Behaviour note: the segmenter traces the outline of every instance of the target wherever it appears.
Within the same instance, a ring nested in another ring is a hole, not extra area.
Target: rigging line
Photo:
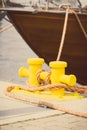
[[[81,22],[79,17],[78,16],[75,11],[71,10],[71,11],[75,16],[78,22],[83,33],[87,41],[87,34]]]
[[[57,57],[57,61],[59,61],[61,56],[62,51],[64,43],[66,32],[68,20],[69,9],[67,9],[66,12],[64,24],[62,36],[60,44],[58,53]]]
[[[14,25],[11,24],[9,25],[7,25],[1,29],[0,28],[0,33],[5,31],[9,29]]]
[[[66,32],[68,20],[68,16],[70,15],[68,15],[70,11],[71,12],[75,15],[75,16],[78,22],[83,33],[86,39],[87,39],[87,34],[78,16],[75,11],[68,9],[67,8],[66,12],[64,24],[62,36],[60,44],[58,53],[57,57],[57,61],[60,60],[61,55],[64,43]]]

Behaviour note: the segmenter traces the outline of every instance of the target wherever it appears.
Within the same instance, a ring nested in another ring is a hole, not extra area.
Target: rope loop
[[[43,69],[39,69],[37,73],[36,72],[36,77],[39,83],[39,84],[43,85],[50,84],[51,83],[50,78],[51,72],[48,72],[48,73],[45,80],[43,80],[40,78],[40,74],[41,72],[45,72],[45,70]]]
[[[45,72],[45,70],[43,69],[39,69],[36,74],[36,77],[39,83],[39,84],[43,85],[44,83],[44,81],[40,78],[40,74],[41,72]]]

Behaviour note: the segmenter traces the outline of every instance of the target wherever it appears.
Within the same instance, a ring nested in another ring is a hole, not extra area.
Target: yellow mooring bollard
[[[67,62],[63,61],[52,61],[49,63],[50,69],[51,67],[50,74],[50,76],[49,74],[50,73],[49,72],[45,71],[43,71],[39,72],[39,79],[41,79],[43,81],[47,81],[45,82],[49,84],[49,82],[47,80],[48,74],[49,76],[49,80],[51,81],[51,84],[55,84],[62,83],[66,84],[70,86],[72,86],[76,84],[76,76],[72,74],[68,75],[65,74],[65,69],[67,66]],[[40,69],[42,69],[42,64],[44,63],[44,59],[42,58],[31,58],[27,60],[27,62],[29,66],[29,68],[24,67],[24,66],[19,69],[19,76],[24,77],[28,77],[28,83],[29,85],[40,86],[39,80],[38,81],[37,74]]]
[[[67,66],[67,62],[61,61],[53,61],[49,63],[49,65],[51,68],[51,77],[50,77],[52,85],[53,84],[60,83],[64,83],[70,86],[72,86],[76,84],[76,76],[72,74],[70,75],[66,75],[65,73],[65,69]]]
[[[24,77],[28,77],[28,81],[27,81],[29,85],[37,86],[41,86],[40,85],[37,79],[36,74],[39,69],[42,69],[42,64],[44,63],[44,59],[42,58],[31,58],[27,60],[27,62],[29,66],[29,68],[24,67],[24,66],[20,68],[18,74],[19,72],[19,76]]]

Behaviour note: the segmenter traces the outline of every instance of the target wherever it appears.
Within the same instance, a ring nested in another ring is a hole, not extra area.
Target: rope
[[[87,41],[87,34],[82,24],[80,19],[77,14],[74,10],[71,10],[71,11],[75,16],[78,22],[83,33]]]
[[[12,24],[10,25],[6,25],[4,28],[0,29],[0,33],[5,31],[11,28],[13,25]]]
[[[66,12],[64,24],[62,36],[59,49],[58,53],[57,60],[60,60],[61,55],[64,43],[66,32],[68,20],[68,15],[69,9],[67,9]]]
[[[70,109],[64,106],[62,106],[58,104],[57,105],[54,103],[46,101],[43,99],[44,100],[40,99],[42,100],[36,98],[28,97],[25,96],[24,98],[24,96],[19,94],[19,95],[15,93],[11,93],[11,92],[14,87],[10,86],[12,87],[8,87],[5,92],[5,96],[6,95],[12,98],[17,99],[21,101],[27,102],[30,103],[37,104],[49,107],[57,110],[65,112],[71,114],[76,115],[82,117],[86,117],[87,119],[87,113],[85,112],[80,112],[76,110],[76,112],[74,109],[73,111],[71,107]]]
[[[36,86],[32,86],[28,84],[28,85],[27,89],[26,87],[18,86],[19,89],[25,90],[33,92],[38,91],[42,91],[47,90],[50,89],[48,90],[53,89],[58,89],[63,88],[67,91],[72,92],[77,92],[81,94],[87,94],[87,86],[79,86],[81,85],[78,86],[74,85],[76,86],[72,86],[72,87],[62,83],[58,84],[48,84],[43,86],[37,87]],[[11,89],[15,87],[14,86],[11,86],[7,88],[7,91],[10,90],[10,87]]]
[[[6,89],[5,93],[7,96],[17,99],[27,102],[38,104],[47,106],[51,108],[55,109],[68,113],[80,116],[87,117],[87,113],[83,113],[71,110],[72,109],[67,109],[59,105],[53,104],[50,102],[46,102],[48,101],[34,99],[31,97],[26,97],[25,95],[25,98],[22,94],[21,96],[19,95],[18,95],[11,93],[11,91],[14,87],[15,86],[10,86]],[[71,87],[65,84],[61,84],[63,83],[59,84],[49,84],[41,86],[42,87],[30,86],[28,84],[28,88],[20,87],[19,85],[19,89],[21,89],[33,92],[36,91],[42,91],[48,89],[54,89],[52,88],[57,89],[63,88],[67,91],[74,92],[78,92],[82,94],[87,94],[87,86],[75,86]],[[66,12],[64,24],[62,36],[59,49],[58,53],[57,60],[60,60],[61,55],[64,43],[66,33],[68,21],[68,17],[70,12],[72,12],[75,16],[77,20],[84,35],[87,40],[87,34],[79,18],[75,12],[71,10],[67,9]],[[2,32],[12,27],[12,25],[8,25],[10,26],[7,26],[4,28],[0,30],[0,32]],[[40,79],[39,75],[41,71],[45,71],[43,70],[39,70],[39,72],[37,74],[37,78],[40,82],[41,83],[43,82]],[[47,80],[49,80],[49,76],[48,74]]]
[[[43,80],[40,78],[40,74],[41,72],[45,72],[45,70],[43,69],[39,69],[36,74],[36,77],[40,85],[41,83],[41,85],[50,84],[51,83],[50,78],[50,76],[51,72],[48,72],[48,73],[45,80]],[[28,82],[27,83],[29,86]]]
[[[36,74],[36,77],[40,85],[41,84],[42,85],[46,82],[40,78],[40,74],[41,72],[45,72],[45,70],[43,69],[39,69]],[[28,85],[28,82],[27,83]]]
[[[62,36],[60,44],[58,53],[57,57],[57,61],[61,59],[60,58],[61,56],[64,43],[66,33],[68,20],[69,13],[72,12],[75,16],[78,23],[87,41],[87,34],[82,24],[80,19],[77,14],[74,10],[67,9],[66,12],[64,24]]]

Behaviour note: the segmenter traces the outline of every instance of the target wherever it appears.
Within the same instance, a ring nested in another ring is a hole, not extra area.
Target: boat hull
[[[53,61],[57,59],[58,52],[62,34],[64,22],[65,14],[65,12],[52,12],[42,11],[44,12],[38,11],[22,11],[8,10],[7,13],[8,16],[18,31],[32,50],[40,57],[44,58],[46,63],[49,64],[50,61]],[[76,75],[77,77],[77,82],[81,83],[82,84],[87,84],[87,75],[86,71],[87,67],[87,39],[85,38],[83,33],[74,15],[75,14],[69,14],[69,18],[68,23],[65,40],[63,48],[62,53],[60,60],[63,60],[68,62],[68,66],[66,69],[66,74],[70,74],[72,73]],[[79,17],[86,32],[87,32],[87,14],[78,14]]]

